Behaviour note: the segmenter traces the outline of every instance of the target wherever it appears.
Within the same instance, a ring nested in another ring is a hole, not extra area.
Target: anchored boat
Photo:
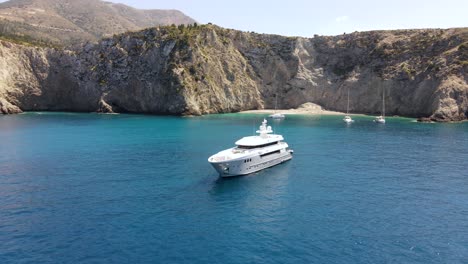
[[[347,97],[347,110],[346,115],[343,120],[345,123],[349,124],[355,121],[350,117],[352,116],[349,116],[349,88],[348,86]]]
[[[374,122],[382,124],[385,124],[386,120],[385,122],[385,89],[382,89],[382,115],[375,118],[374,121]]]
[[[224,150],[208,158],[208,162],[217,170],[221,177],[226,177],[250,174],[281,163],[290,160],[292,157],[293,150],[289,149],[288,144],[282,140],[284,140],[283,136],[274,134],[271,126],[267,126],[267,121],[264,119],[259,129],[255,132],[260,135],[244,137],[236,142],[235,141],[236,147]]]

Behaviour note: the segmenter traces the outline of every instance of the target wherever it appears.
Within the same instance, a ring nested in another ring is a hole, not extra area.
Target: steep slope
[[[230,112],[274,106],[274,97],[278,94],[278,105],[282,108],[294,108],[305,102],[317,103],[329,109],[342,111],[346,109],[346,93],[350,90],[350,108],[352,112],[376,113],[380,111],[382,91],[386,94],[387,114],[429,118],[438,121],[453,121],[466,120],[468,116],[468,87],[467,83],[468,51],[468,29],[383,31],[355,33],[332,37],[316,36],[310,39],[257,34],[224,29],[211,25],[196,26],[162,27],[120,35],[104,40],[97,44],[88,44],[75,51],[61,51],[20,46],[4,42],[0,47],[1,61],[5,70],[0,76],[0,106],[4,113],[33,110],[56,110],[147,113],[162,114],[198,114]]]
[[[429,116],[441,121],[445,118],[452,120],[466,119],[468,106],[467,94],[468,90],[467,79],[468,55],[467,51],[468,41],[468,28],[443,30],[408,30],[361,32],[331,37],[316,36],[312,39],[294,38],[285,38],[277,36],[257,35],[250,35],[251,41],[240,40],[237,45],[244,55],[250,60],[263,83],[261,90],[270,107],[272,106],[273,96],[276,92],[283,95],[279,105],[283,107],[293,107],[307,101],[315,102],[329,109],[342,111],[346,110],[347,90],[350,89],[351,111],[365,113],[380,113],[382,92],[385,92],[388,114],[420,117]],[[253,48],[245,43],[260,43],[261,47]],[[231,36],[235,40],[236,33]]]
[[[190,24],[196,21],[176,10],[140,10],[121,4],[117,4],[95,0],[82,0],[78,1],[66,0],[12,0],[0,4],[0,34],[11,36],[27,36],[35,40],[57,44],[72,44],[87,41],[95,41],[102,37],[124,32],[138,30],[159,25],[182,24]]]

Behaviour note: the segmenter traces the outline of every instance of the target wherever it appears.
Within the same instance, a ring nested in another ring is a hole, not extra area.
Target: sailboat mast
[[[382,112],[382,116],[385,117],[385,90],[383,87],[383,94],[382,92],[383,101]]]
[[[277,111],[277,94],[276,92],[275,101],[275,115]]]
[[[347,95],[347,116],[349,113],[349,88],[348,86]]]

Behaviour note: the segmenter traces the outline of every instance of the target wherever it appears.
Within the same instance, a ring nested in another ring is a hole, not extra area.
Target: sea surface
[[[374,124],[371,117],[359,116],[352,125],[341,122],[342,116],[289,116],[283,121],[271,123],[275,132],[282,134],[295,152],[292,161],[248,176],[222,180],[207,161],[208,156],[233,145],[239,137],[252,135],[263,119],[261,114],[232,114],[197,117],[167,117],[136,115],[111,115],[64,113],[28,113],[19,115],[0,116],[0,263],[370,263],[468,263],[468,123],[448,124],[421,124],[405,118],[388,118],[385,125]]]

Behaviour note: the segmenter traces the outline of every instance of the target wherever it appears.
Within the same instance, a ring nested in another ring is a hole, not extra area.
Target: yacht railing
[[[243,149],[236,148],[231,151],[235,154],[244,153],[247,151],[244,149]]]

